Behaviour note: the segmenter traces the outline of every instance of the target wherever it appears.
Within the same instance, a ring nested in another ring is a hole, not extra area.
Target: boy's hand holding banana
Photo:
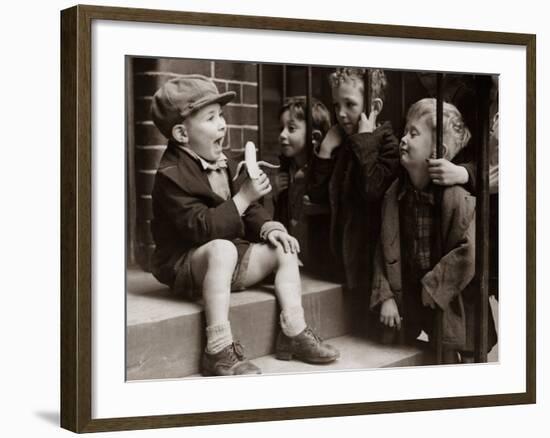
[[[252,179],[258,179],[263,172],[261,171],[260,167],[263,166],[275,169],[280,167],[278,165],[274,165],[264,161],[257,161],[256,150],[255,143],[248,141],[245,146],[245,154],[244,152],[245,159],[238,164],[235,176],[232,181],[235,181],[239,177],[242,170],[245,168],[251,180]]]
[[[245,180],[240,189],[233,199],[241,216],[249,205],[268,194],[273,189],[266,174],[261,170],[260,166],[275,168],[280,167],[263,161],[257,162],[256,157],[256,148],[253,142],[247,142],[245,146],[245,159],[239,163],[234,179],[235,182],[244,168],[247,172],[249,177]]]

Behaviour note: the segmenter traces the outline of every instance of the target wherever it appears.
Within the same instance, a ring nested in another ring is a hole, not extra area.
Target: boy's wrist
[[[319,158],[325,159],[329,159],[332,157],[332,153],[333,149],[329,150],[327,149],[329,148],[322,148],[322,146],[316,154]]]
[[[270,233],[274,231],[279,231],[285,233],[287,233],[287,231],[283,224],[277,221],[266,221],[262,226],[260,232],[260,239],[266,241]]]
[[[232,197],[233,201],[235,205],[240,216],[242,216],[246,211],[250,205],[252,203],[240,192],[239,192]]]
[[[469,174],[465,166],[459,166],[460,170],[460,178],[461,180],[459,184],[463,185],[468,183],[469,179]]]

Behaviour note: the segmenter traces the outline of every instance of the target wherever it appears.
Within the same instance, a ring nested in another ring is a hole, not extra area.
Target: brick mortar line
[[[242,103],[230,102],[225,105],[230,106],[232,106],[230,107],[237,106],[248,107],[253,108],[257,108],[259,104]],[[137,100],[146,101],[152,101],[153,97],[154,96],[139,96],[135,99]],[[242,89],[241,91],[241,96],[242,94]]]
[[[136,145],[135,147],[140,150],[165,150],[167,147],[167,145]]]
[[[224,83],[230,84],[247,85],[257,87],[257,82],[243,81],[234,80],[218,78],[212,78],[213,80]]]
[[[229,124],[228,123],[227,128],[240,129],[248,129],[257,131],[258,130],[258,126],[256,125],[235,125]]]
[[[153,243],[147,243],[140,241],[138,241],[137,244],[140,247],[149,247],[151,248],[157,246]]]
[[[160,75],[170,76],[174,78],[185,76],[188,74],[179,74],[170,72],[156,71],[149,71],[147,72],[139,72],[135,73],[135,76],[162,76]],[[232,84],[230,83],[248,85],[252,86],[257,87],[257,82],[235,80],[220,78],[214,76],[209,79],[224,83]]]
[[[229,128],[240,128],[245,129],[258,130],[258,126],[256,125],[239,125],[227,124],[229,125],[225,125]],[[146,121],[136,121],[135,124],[138,125],[149,125],[154,126],[154,125],[153,121],[149,120],[144,120]]]
[[[235,103],[231,102],[229,103],[227,103],[226,106],[233,107],[238,107],[253,108],[257,109],[259,105],[255,104],[239,103]]]

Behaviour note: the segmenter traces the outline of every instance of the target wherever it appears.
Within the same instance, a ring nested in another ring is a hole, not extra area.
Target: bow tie
[[[204,160],[202,160],[202,162],[204,170],[211,171],[217,171],[221,169],[227,168],[227,160],[225,159],[221,159],[214,163],[210,163]]]

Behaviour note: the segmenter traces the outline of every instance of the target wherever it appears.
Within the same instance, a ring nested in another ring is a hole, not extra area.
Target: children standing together
[[[329,76],[336,123],[331,128],[329,111],[319,100],[312,100],[312,151],[306,138],[307,102],[304,97],[287,98],[280,112],[281,171],[276,175],[275,221],[258,201],[273,189],[265,172],[255,180],[246,175],[232,183],[236,165],[221,152],[226,127],[221,108],[234,97],[233,91],[220,94],[211,79],[198,75],[183,76],[166,82],[153,97],[152,112],[154,123],[169,141],[157,173],[153,194],[154,219],[151,227],[156,245],[152,272],[158,280],[170,286],[174,293],[187,299],[203,298],[206,321],[206,344],[201,363],[202,375],[259,374],[259,368],[246,359],[242,346],[233,338],[228,318],[230,294],[255,284],[274,272],[275,291],[280,307],[280,332],[275,343],[276,358],[287,360],[293,358],[312,363],[328,363],[337,360],[340,353],[316,334],[305,321],[301,298],[299,258],[306,220],[300,207],[306,193],[312,202],[330,205],[330,230],[326,230],[334,256],[343,268],[347,291],[363,305],[355,306],[359,322],[374,314],[381,325],[405,332],[405,338],[413,342],[423,329],[430,337],[436,308],[443,312],[443,343],[449,364],[469,356],[473,348],[473,315],[475,256],[475,199],[459,184],[443,189],[440,207],[437,203],[429,165],[435,150],[435,99],[425,98],[414,104],[408,112],[404,136],[399,143],[389,122],[379,120],[389,83],[382,69],[339,68]],[[444,158],[449,161],[468,144],[470,133],[455,105],[444,103]],[[444,235],[439,254],[434,251],[435,239]],[[436,207],[441,209],[441,221],[434,221]]]

